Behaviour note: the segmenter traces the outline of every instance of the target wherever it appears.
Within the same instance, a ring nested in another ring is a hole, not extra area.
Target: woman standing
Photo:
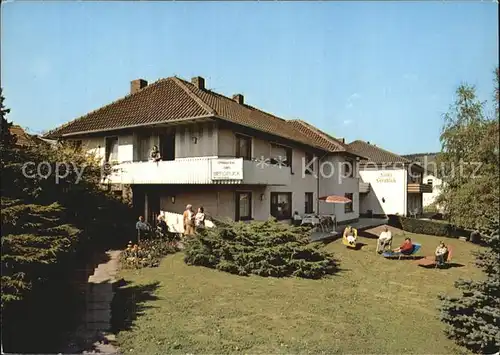
[[[198,211],[195,217],[195,227],[197,230],[206,228],[205,227],[205,219],[206,217],[204,213],[204,208],[199,206]]]

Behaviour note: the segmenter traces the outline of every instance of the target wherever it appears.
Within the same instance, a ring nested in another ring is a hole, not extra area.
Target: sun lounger
[[[412,256],[416,254],[420,249],[421,248],[421,244],[415,243],[413,243],[413,248],[411,252],[412,253],[405,253],[388,251],[383,253],[382,255],[386,258],[396,258],[400,259],[405,256]]]

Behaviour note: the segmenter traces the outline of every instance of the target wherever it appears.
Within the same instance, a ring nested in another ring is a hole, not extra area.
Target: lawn
[[[341,271],[328,279],[316,280],[285,278],[241,277],[201,267],[186,266],[182,253],[166,257],[158,268],[122,272],[122,277],[129,283],[117,293],[116,310],[127,308],[120,317],[115,316],[113,322],[118,332],[117,340],[123,353],[154,354],[185,353],[355,353],[456,354],[465,352],[444,336],[442,323],[438,320],[439,293],[454,291],[453,282],[459,278],[480,278],[480,271],[473,266],[471,251],[479,247],[472,244],[454,239],[444,239],[453,249],[454,267],[447,269],[424,269],[411,260],[387,260],[375,253],[376,240],[361,236],[359,241],[365,244],[360,250],[347,250],[338,239],[324,247],[333,252],[340,262]],[[419,255],[431,255],[440,239],[434,236],[406,234],[423,245]],[[401,231],[396,231],[395,244],[400,244],[404,238]]]

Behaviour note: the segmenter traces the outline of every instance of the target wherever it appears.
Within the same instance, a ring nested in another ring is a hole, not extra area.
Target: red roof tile
[[[369,143],[360,140],[356,140],[348,144],[349,149],[367,158],[368,162],[377,164],[388,163],[411,163],[411,161],[401,156],[388,151]]]
[[[204,116],[217,118],[248,127],[330,152],[344,152],[349,153],[349,149],[346,145],[316,128],[300,120],[294,120],[288,121],[245,104],[241,104],[225,96],[206,89],[201,89],[191,83],[176,77],[161,79],[138,91],[66,124],[49,132],[46,136],[51,138],[72,134],[118,129],[143,125],[148,125],[179,120],[188,120]]]

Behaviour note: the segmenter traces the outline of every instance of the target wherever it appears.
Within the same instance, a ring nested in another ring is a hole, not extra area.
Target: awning
[[[331,203],[344,204],[352,202],[352,200],[346,197],[342,196],[332,195],[328,195],[330,196],[323,196],[318,199],[327,203]]]

